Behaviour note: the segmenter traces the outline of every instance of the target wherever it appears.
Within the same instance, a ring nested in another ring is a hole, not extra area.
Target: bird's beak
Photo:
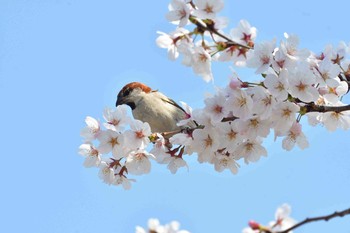
[[[123,101],[120,100],[123,99],[118,97],[116,102],[116,106],[118,106],[124,104]]]
[[[124,98],[118,97],[116,103],[116,107],[119,107],[117,106],[125,104],[128,105],[133,111],[135,108],[136,107],[134,102],[131,102]]]

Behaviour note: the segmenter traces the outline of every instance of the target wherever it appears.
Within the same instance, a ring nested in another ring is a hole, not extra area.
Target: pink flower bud
[[[229,86],[232,90],[233,89],[241,88],[242,83],[239,79],[235,78],[234,78],[230,80]]]
[[[260,228],[260,224],[253,220],[250,220],[248,224],[253,230],[259,230]]]

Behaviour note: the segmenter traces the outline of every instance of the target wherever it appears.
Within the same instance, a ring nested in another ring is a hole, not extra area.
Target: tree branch
[[[327,221],[333,218],[338,217],[343,217],[350,214],[350,208],[339,212],[337,211],[332,214],[331,214],[324,216],[310,218],[306,218],[304,221],[300,222],[293,226],[283,231],[273,232],[266,232],[269,233],[286,233],[299,227],[303,225],[311,222],[320,221]]]
[[[335,112],[340,113],[338,112],[346,111],[350,110],[350,105],[338,106],[325,106],[319,105],[311,104],[304,107],[306,108],[305,111],[306,113],[311,112],[319,112],[323,113],[328,112]]]
[[[212,26],[214,25],[210,25],[197,18],[193,16],[189,16],[191,17],[189,18],[192,23],[197,26],[197,28],[204,32],[205,31],[209,31],[209,32],[217,35],[226,40],[228,45],[233,46],[239,46],[246,49],[252,49],[252,47],[238,43],[232,40],[218,31]]]

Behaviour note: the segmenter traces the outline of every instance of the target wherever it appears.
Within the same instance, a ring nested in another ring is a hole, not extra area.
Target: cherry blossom
[[[197,16],[198,18],[205,19],[213,19],[216,17],[216,13],[217,13],[222,10],[224,6],[224,2],[221,0],[197,0],[196,3],[197,9],[194,10],[193,15]]]
[[[204,109],[204,111],[208,114],[211,119],[211,121],[215,123],[220,122],[221,122],[222,119],[227,116],[228,112],[229,112],[227,107],[226,106],[226,97],[222,94],[224,93],[219,93],[218,95],[210,98],[205,99],[205,102],[206,106]]]
[[[221,172],[225,170],[225,169],[229,169],[233,174],[237,174],[239,166],[235,159],[233,155],[230,155],[216,154],[213,161],[215,170],[219,172]]]
[[[255,72],[256,74],[265,73],[267,72],[271,65],[273,60],[273,52],[275,48],[275,41],[273,40],[274,41],[262,42],[264,43],[255,44],[254,49],[255,50],[250,50],[247,54],[247,65],[248,67],[257,68]]]
[[[105,109],[103,115],[106,122],[103,124],[106,129],[108,129],[119,132],[124,130],[124,127],[129,124],[130,120],[131,120],[129,116],[127,114],[128,107],[125,105],[119,105],[115,110],[108,108]]]
[[[236,150],[237,146],[242,142],[244,137],[243,136],[240,132],[239,128],[238,121],[233,121],[235,122],[224,122],[219,125],[218,126],[220,138],[220,148],[224,148],[229,152],[231,153]]]
[[[275,213],[275,220],[270,222],[269,225],[270,227],[274,229],[274,231],[282,231],[288,229],[296,224],[296,221],[292,218],[290,217],[291,211],[291,206],[285,203],[278,207]]]
[[[337,65],[333,63],[330,59],[326,58],[325,58],[320,62],[318,67],[314,68],[318,83],[323,86],[326,85],[332,88],[336,87],[339,85],[339,81],[335,80],[337,79],[340,72],[341,72],[341,68]]]
[[[124,156],[125,152],[123,147],[124,143],[122,134],[119,133],[111,130],[107,130],[100,133],[99,137],[98,135],[98,140],[100,141],[100,145],[98,147],[98,151],[102,153],[103,154],[107,154],[111,152],[114,157],[114,158],[118,159]]]
[[[136,230],[135,233],[146,233],[150,232],[159,233],[190,233],[189,231],[185,230],[180,230],[180,223],[176,221],[171,221],[170,223],[163,225],[161,225],[159,220],[155,218],[152,218],[148,220],[148,230],[145,229],[139,226],[136,226]]]
[[[175,174],[179,168],[183,167],[187,167],[188,170],[188,166],[186,162],[186,161],[181,158],[177,157],[168,157],[166,160],[168,164],[167,168],[171,171],[172,174]]]
[[[245,120],[249,119],[252,115],[253,105],[253,100],[251,96],[247,94],[248,93],[244,90],[234,90],[229,93],[230,95],[227,101],[228,108],[232,111],[233,115],[240,118],[241,119]]]
[[[300,66],[295,70],[290,73],[288,81],[289,82],[289,86],[288,91],[292,96],[301,100],[302,101],[307,103],[311,102],[315,102],[319,98],[319,94],[315,86],[316,82],[316,77],[306,64],[302,66]]]
[[[172,0],[170,4],[169,5],[169,11],[166,15],[167,20],[176,24],[178,24],[179,27],[182,27],[188,24],[189,20],[189,16],[192,10],[188,3],[183,0]]]
[[[163,32],[158,32],[160,35],[156,40],[157,45],[162,48],[166,48],[168,51],[168,58],[171,60],[175,60],[179,55],[178,49],[179,45],[183,44],[184,43],[190,43],[190,39],[186,36],[189,32],[186,29],[182,28],[177,28],[176,31],[167,34]]]
[[[208,128],[202,129],[198,129],[193,132],[193,141],[192,145],[195,149],[195,150],[198,154],[198,160],[200,163],[207,162],[211,162],[214,157],[214,153],[219,149],[219,143],[217,133],[212,129]]]
[[[247,164],[250,162],[255,162],[259,160],[261,156],[267,156],[267,152],[266,150],[261,144],[259,139],[258,139],[250,141],[248,139],[247,141],[243,143],[238,146],[235,152],[235,156],[237,160],[241,158],[244,158],[244,162]]]
[[[257,117],[253,117],[247,120],[237,119],[237,122],[238,128],[241,134],[247,139],[254,139],[258,137],[265,137],[269,134],[271,122],[268,120],[262,120],[261,118]]]
[[[109,164],[103,161],[101,161],[99,168],[100,166],[99,176],[104,182],[110,185],[115,181],[115,175],[114,170],[113,168],[109,166]]]
[[[302,149],[306,148],[309,144],[306,137],[302,131],[302,127],[300,123],[295,122],[292,126],[287,135],[283,140],[282,143],[282,147],[287,150],[291,150],[295,145],[296,144]]]
[[[235,42],[250,46],[254,41],[256,38],[257,34],[257,30],[256,28],[251,26],[248,21],[244,20],[240,20],[240,21],[237,27],[232,29],[231,28],[230,35],[231,37]]]
[[[135,180],[133,179],[129,179],[122,175],[116,174],[114,179],[114,183],[113,184],[117,186],[120,185],[126,190],[130,190],[131,188],[131,182],[135,182]]]
[[[280,133],[284,133],[288,131],[292,126],[295,121],[297,112],[301,109],[300,108],[299,106],[293,103],[287,102],[281,102],[275,105],[274,114],[272,117],[272,119],[275,131]]]
[[[207,82],[213,80],[213,76],[211,70],[211,61],[212,59],[209,53],[202,47],[195,47],[192,54],[192,67],[194,72],[199,75]]]
[[[189,105],[182,101],[180,101],[181,104],[185,112],[187,117],[185,118],[187,119],[184,119],[178,122],[177,125],[180,126],[187,125],[190,121],[194,120],[192,118],[192,109]]]
[[[348,130],[350,127],[350,111],[346,111],[342,112],[327,112],[322,114],[322,116],[321,120],[325,127],[330,131],[334,131],[338,128],[340,128],[344,130]]]
[[[252,94],[251,95],[253,100],[253,110],[252,108],[253,114],[254,114],[258,115],[260,119],[264,120],[270,118],[273,112],[273,109],[277,102],[273,95],[265,88],[261,86],[256,86],[248,89],[248,92]]]
[[[100,131],[100,126],[99,122],[95,119],[89,116],[87,116],[85,120],[85,122],[87,126],[81,130],[80,135],[84,138],[86,142],[92,141],[92,140],[96,139]]]
[[[85,157],[84,166],[87,167],[98,167],[101,161],[101,156],[99,151],[90,143],[85,143],[87,144],[82,144],[79,148],[79,154],[83,155]]]
[[[130,126],[131,129],[125,132],[124,135],[124,143],[126,147],[133,149],[141,149],[146,148],[148,144],[150,141],[148,137],[151,133],[151,129],[148,123],[146,122],[142,122],[138,120],[134,120]]]
[[[138,150],[140,151],[133,151],[129,153],[126,158],[126,162],[125,165],[129,173],[132,174],[138,175],[145,174],[149,173],[151,169],[151,163],[149,160],[150,157],[153,157],[153,155],[152,155],[146,151],[142,150]]]

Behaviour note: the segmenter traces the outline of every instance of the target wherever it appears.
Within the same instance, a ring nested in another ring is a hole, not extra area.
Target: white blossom
[[[275,48],[275,41],[273,40],[274,41],[269,41],[257,44],[255,44],[254,49],[249,51],[247,54],[247,61],[246,63],[248,67],[256,68],[256,69],[255,73],[258,74],[267,72],[271,65],[273,60],[273,52]]]
[[[319,66],[314,68],[317,79],[317,82],[322,86],[326,85],[332,88],[337,87],[339,83],[338,78],[339,72],[340,74],[341,69],[338,65],[333,63],[330,59],[326,58],[319,63]]]
[[[227,101],[228,108],[231,112],[232,110],[233,115],[242,119],[243,120],[245,120],[251,117],[253,108],[253,101],[251,97],[247,94],[245,90],[236,89],[238,90],[233,90],[230,92],[230,96]]]
[[[177,28],[174,32],[170,32],[169,34],[162,32],[156,32],[161,35],[156,39],[156,41],[157,45],[161,48],[166,48],[168,51],[168,58],[171,60],[175,60],[179,55],[178,47],[182,44],[187,44],[191,43],[191,39],[186,35],[190,32],[189,31],[183,28]]]
[[[213,123],[221,122],[221,120],[225,117],[226,117],[229,112],[226,106],[226,97],[222,94],[224,93],[219,93],[219,94],[209,98],[206,98],[205,101],[206,106],[205,106],[204,110],[208,115]]]
[[[267,156],[267,152],[265,148],[261,145],[260,141],[257,139],[258,140],[253,140],[251,141],[247,140],[247,141],[243,143],[238,146],[235,152],[235,157],[237,160],[243,158],[244,158],[244,162],[247,164],[250,162],[255,162],[259,160],[261,156]]]
[[[127,154],[125,165],[128,171],[128,173],[136,175],[140,175],[149,173],[151,169],[151,162],[149,161],[149,157],[153,157],[154,156],[144,150],[140,150],[138,151],[132,151],[128,156]]]
[[[86,144],[82,144],[79,148],[79,154],[83,155],[85,157],[84,166],[87,167],[98,167],[101,161],[101,156],[99,151],[90,143],[84,143]]]
[[[178,126],[188,125],[187,124],[194,119],[192,119],[192,109],[187,103],[180,101],[181,104],[186,114],[186,115],[185,119],[182,120],[177,123]]]
[[[130,118],[127,114],[127,112],[128,106],[124,105],[119,105],[115,110],[109,109],[111,108],[106,108],[104,111],[104,118],[106,122],[103,124],[105,128],[111,130],[119,132],[123,131],[125,126],[130,123]]]
[[[332,105],[337,105],[341,98],[343,96],[348,92],[349,88],[348,83],[345,81],[340,81],[340,80],[337,76],[336,78],[332,80],[336,83],[335,86],[336,87],[324,87],[319,88],[319,92],[322,93],[324,100]]]
[[[230,35],[233,40],[234,41],[241,44],[246,45],[250,45],[255,39],[257,34],[257,30],[255,27],[251,27],[251,26],[248,21],[244,20],[240,20],[240,21],[237,27],[232,29],[230,32]]]
[[[99,177],[106,183],[110,185],[111,184],[115,181],[115,172],[113,168],[109,166],[109,164],[103,161],[100,164],[100,166]]]
[[[192,66],[194,72],[199,75],[207,82],[213,80],[213,77],[211,69],[211,61],[212,59],[209,53],[202,47],[195,47],[192,54],[192,58],[191,62]]]
[[[256,114],[260,119],[264,120],[270,118],[273,112],[273,109],[276,104],[276,100],[270,93],[267,89],[261,86],[256,86],[248,89],[249,93],[251,93],[253,101],[253,114]]]
[[[243,140],[243,137],[240,132],[238,124],[239,122],[236,120],[232,122],[225,122],[218,124],[219,133],[220,137],[219,142],[220,140],[220,148],[225,148],[228,152],[232,153]]]
[[[157,135],[158,139],[155,141],[152,149],[150,152],[155,158],[155,160],[159,163],[167,163],[166,160],[166,159],[170,157],[170,154],[168,153],[169,149],[167,146],[167,142],[168,143],[165,139],[161,134],[157,133]]]
[[[286,33],[284,33],[286,40],[281,42],[279,49],[287,57],[287,61],[285,62],[288,62],[288,58],[293,63],[297,61],[303,61],[307,59],[310,55],[310,51],[309,51],[306,49],[299,50],[298,47],[299,43],[299,39],[298,36],[294,35],[289,35]]]
[[[224,5],[224,4],[223,0],[196,0],[196,4],[197,8],[198,9],[194,10],[193,14],[201,19],[215,19],[216,15],[216,13],[223,9]]]
[[[146,122],[142,122],[138,120],[134,120],[131,124],[130,127],[131,129],[124,132],[124,145],[129,148],[133,150],[146,148],[148,144],[150,141],[148,137],[151,135],[151,130],[150,125]]]
[[[325,56],[323,57],[328,57],[332,62],[338,64],[342,63],[345,59],[346,58],[346,54],[349,52],[349,48],[344,41],[339,42],[339,43],[337,48],[333,48],[333,46],[331,45],[326,46],[326,47],[323,54]]]
[[[106,130],[108,131],[103,131],[99,134],[98,139],[100,141],[100,145],[98,146],[98,150],[103,154],[107,154],[111,152],[114,157],[114,158],[119,159],[123,157],[125,153],[123,146],[124,146],[123,135],[118,132],[110,130]]]
[[[192,145],[194,149],[198,154],[198,161],[201,163],[205,162],[209,162],[210,163],[214,157],[214,152],[216,152],[219,148],[220,143],[218,140],[219,137],[215,131],[210,129],[207,127],[203,129],[198,129],[194,130],[193,135],[193,141]]]
[[[280,133],[279,134],[287,132],[292,126],[295,121],[296,117],[296,113],[300,110],[299,106],[293,103],[289,102],[279,102],[275,107],[274,111],[274,115],[272,116],[273,126],[276,132]]]
[[[279,101],[283,101],[287,99],[288,95],[287,88],[289,84],[288,83],[288,72],[286,69],[282,69],[284,70],[281,70],[278,76],[275,72],[271,73],[268,73],[264,81],[264,84],[271,94]]]
[[[188,166],[185,160],[181,159],[183,158],[176,157],[172,156],[174,157],[170,157],[166,159],[166,160],[168,164],[167,168],[171,171],[172,174],[175,174],[179,168],[183,167],[187,167],[188,170]]]
[[[311,70],[306,66],[302,65],[304,66],[299,66],[295,71],[290,73],[288,81],[289,81],[289,85],[288,92],[294,97],[299,99],[304,102],[308,103],[311,102],[315,102],[319,98],[319,94],[315,86],[316,82],[316,80],[315,76]]]
[[[340,112],[326,112],[322,114],[322,122],[327,129],[327,130],[331,131],[335,131],[338,128],[340,128],[344,130],[348,130],[350,127],[350,111],[344,111]]]
[[[215,170],[219,172],[221,172],[226,169],[228,169],[230,170],[232,174],[237,174],[238,172],[239,165],[238,164],[232,155],[230,155],[216,154],[213,161]]]
[[[183,27],[187,25],[189,21],[189,16],[192,10],[188,3],[183,0],[172,0],[170,4],[169,5],[169,11],[166,15],[166,19],[171,22],[175,24],[178,24],[179,27]]]
[[[135,182],[135,180],[133,179],[129,179],[122,175],[116,174],[118,175],[115,175],[114,183],[113,184],[117,186],[120,185],[126,190],[130,190],[131,188],[131,182]]]
[[[238,129],[243,136],[247,139],[253,139],[253,140],[258,137],[265,137],[269,134],[271,122],[268,120],[263,120],[258,117],[252,117],[252,118],[245,120],[239,119],[235,120],[237,121]]]
[[[306,137],[302,131],[302,127],[300,123],[295,122],[292,126],[287,135],[282,141],[282,147],[286,150],[290,151],[295,145],[296,143],[301,149],[305,149],[309,144]]]
[[[85,122],[87,126],[81,130],[80,135],[84,138],[86,142],[89,142],[95,140],[100,132],[100,125],[98,121],[92,117],[88,116],[87,116],[85,120]]]
[[[270,227],[274,229],[273,230],[277,232],[286,230],[293,226],[297,223],[294,219],[290,217],[291,212],[291,208],[290,205],[286,204],[284,204],[277,208],[277,209],[275,213],[275,221],[271,221],[269,224]],[[292,233],[292,231],[289,231],[289,233]]]

